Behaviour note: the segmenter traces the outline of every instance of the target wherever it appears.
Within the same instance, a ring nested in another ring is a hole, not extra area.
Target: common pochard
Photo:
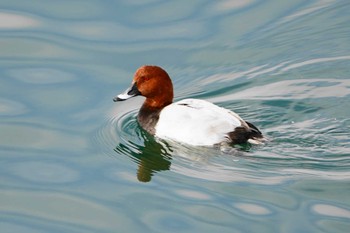
[[[115,97],[113,101],[123,101],[135,96],[144,96],[146,98],[138,114],[138,122],[147,132],[160,138],[174,140],[179,142],[197,146],[208,146],[219,145],[224,143],[235,144],[240,144],[248,142],[254,144],[259,144],[265,140],[261,132],[252,124],[242,119],[238,114],[207,101],[198,99],[186,99],[173,103],[173,87],[172,82],[167,72],[160,67],[147,65],[139,68],[135,74],[131,86],[123,93]]]

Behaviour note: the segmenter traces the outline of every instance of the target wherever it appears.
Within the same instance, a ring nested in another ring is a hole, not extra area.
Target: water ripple
[[[242,0],[194,1],[127,0],[117,1],[78,0],[70,1],[35,1],[7,0],[1,2],[0,19],[0,121],[1,176],[0,195],[1,231],[26,232],[181,232],[347,232],[349,228],[349,214],[348,197],[350,153],[349,128],[350,91],[349,74],[349,3],[345,0],[272,1]],[[229,148],[231,153],[214,148],[193,147],[150,137],[138,125],[136,115],[142,99],[115,104],[105,101],[113,91],[111,85],[117,84],[119,90],[125,88],[134,69],[144,63],[158,64],[168,70],[174,82],[176,99],[192,97],[210,100],[221,106],[234,110],[247,120],[257,125],[270,140],[266,145],[257,147]],[[111,115],[103,116],[111,108]]]
[[[312,210],[321,215],[333,217],[338,217],[343,218],[350,219],[350,210],[348,209],[343,208],[326,204],[315,204],[312,206]]]
[[[32,182],[43,183],[56,183],[56,184],[73,182],[79,180],[80,176],[79,172],[63,164],[59,164],[56,162],[29,161],[28,161],[24,162],[16,163],[7,168],[14,174],[25,180]]]
[[[57,68],[40,67],[34,68],[33,67],[29,68],[17,67],[16,69],[12,69],[8,70],[8,74],[13,77],[21,81],[33,84],[53,84],[66,82],[70,82],[76,80],[76,78],[73,74],[66,71],[63,71]]]
[[[276,74],[278,74],[294,69],[309,65],[311,65],[319,63],[325,63],[329,62],[340,61],[344,60],[345,61],[350,60],[350,56],[340,56],[336,57],[328,57],[313,59],[297,63],[291,64],[281,69],[279,73]]]
[[[0,116],[10,116],[19,115],[24,113],[28,111],[27,107],[23,104],[12,100],[8,100],[6,99],[0,98]]]
[[[234,99],[265,99],[269,100],[278,99],[299,99],[314,98],[337,97],[344,97],[350,94],[350,80],[346,79],[330,79],[326,80],[322,79],[302,79],[300,80],[292,80],[278,81],[273,83],[267,84],[257,87],[252,87],[236,93],[230,94],[223,96],[212,98],[211,101],[216,102],[221,102],[228,101]],[[317,83],[321,84],[326,82],[329,85],[315,88],[313,84]]]
[[[341,179],[345,177],[350,177],[349,173],[345,171],[341,171],[338,166],[336,171],[330,169],[333,163],[340,160],[346,161],[340,158],[316,157],[309,155],[304,156],[304,152],[306,148],[310,149],[310,142],[304,141],[307,135],[303,135],[304,139],[299,142],[295,139],[293,145],[287,140],[281,148],[284,136],[283,134],[275,135],[278,138],[265,147],[253,149],[250,153],[234,149],[230,151],[235,153],[226,154],[221,152],[217,148],[195,147],[179,144],[175,142],[165,141],[155,139],[143,131],[139,126],[136,120],[136,112],[134,108],[133,110],[127,110],[110,119],[106,125],[99,131],[96,137],[97,142],[110,149],[108,154],[111,154],[111,148],[115,148],[117,154],[125,155],[135,162],[138,166],[137,176],[140,181],[146,182],[150,181],[152,176],[158,172],[168,170],[187,176],[202,179],[225,182],[230,182],[234,181],[256,183],[270,185],[274,185],[282,183],[289,179],[298,175],[321,176],[328,179]],[[270,128],[269,130],[279,132],[284,131],[286,139],[290,139],[292,132],[286,129],[284,130]],[[317,146],[314,151],[319,154],[318,149],[323,149]],[[288,155],[289,148],[295,152]],[[265,168],[259,170],[259,174],[255,171],[260,167]],[[307,123],[303,123],[303,128],[307,127]],[[297,133],[297,128],[295,125],[294,132]],[[122,159],[118,156],[113,156],[117,159]],[[318,140],[322,144],[319,137],[314,139]],[[296,154],[299,146],[300,153]],[[311,129],[314,127],[310,125]]]
[[[246,203],[236,203],[234,206],[239,209],[248,214],[259,215],[267,215],[271,214],[271,210],[263,206],[258,204]]]
[[[19,29],[30,28],[37,27],[42,24],[41,23],[41,22],[34,18],[26,15],[26,16],[17,13],[11,12],[0,12],[0,30]]]
[[[108,207],[97,202],[83,197],[55,192],[38,192],[23,190],[2,190],[0,193],[0,200],[1,204],[0,211],[8,213],[18,218],[26,217],[33,223],[43,225],[53,225],[59,223],[63,225],[75,225],[82,229],[97,229],[100,231],[107,231],[112,232],[112,229],[120,229],[122,232],[124,227],[130,226],[131,222],[123,213],[123,211],[113,211]]]

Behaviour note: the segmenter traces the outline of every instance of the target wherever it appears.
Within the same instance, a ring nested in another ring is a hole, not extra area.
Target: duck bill
[[[113,98],[114,103],[115,102],[119,101],[123,101],[138,95],[141,95],[141,93],[137,88],[137,86],[135,82],[133,85],[124,92],[121,94],[120,94]]]

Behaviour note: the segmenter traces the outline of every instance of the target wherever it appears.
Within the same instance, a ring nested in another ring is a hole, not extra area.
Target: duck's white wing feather
[[[220,107],[204,100],[194,99],[186,99],[172,104],[166,107],[161,111],[158,122],[155,127],[156,131],[155,135],[161,138],[171,139],[193,145],[213,145],[228,140],[227,133],[234,131],[235,128],[245,123],[237,114],[229,110]]]

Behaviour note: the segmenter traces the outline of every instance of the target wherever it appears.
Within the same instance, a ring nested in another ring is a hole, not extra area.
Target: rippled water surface
[[[238,0],[204,1],[162,1],[158,0],[108,1],[87,0],[59,1],[37,1],[1,0],[0,6],[0,228],[2,233],[13,232],[244,232],[349,232],[350,220],[350,2],[346,0],[284,1]],[[142,64],[156,64],[165,68],[173,79],[176,100],[190,97],[205,99],[232,110],[259,127],[270,140],[266,145],[226,149],[193,147],[156,139],[146,134],[139,126],[136,119],[138,109],[143,101],[142,97],[114,104],[111,99],[129,86],[134,71]]]

